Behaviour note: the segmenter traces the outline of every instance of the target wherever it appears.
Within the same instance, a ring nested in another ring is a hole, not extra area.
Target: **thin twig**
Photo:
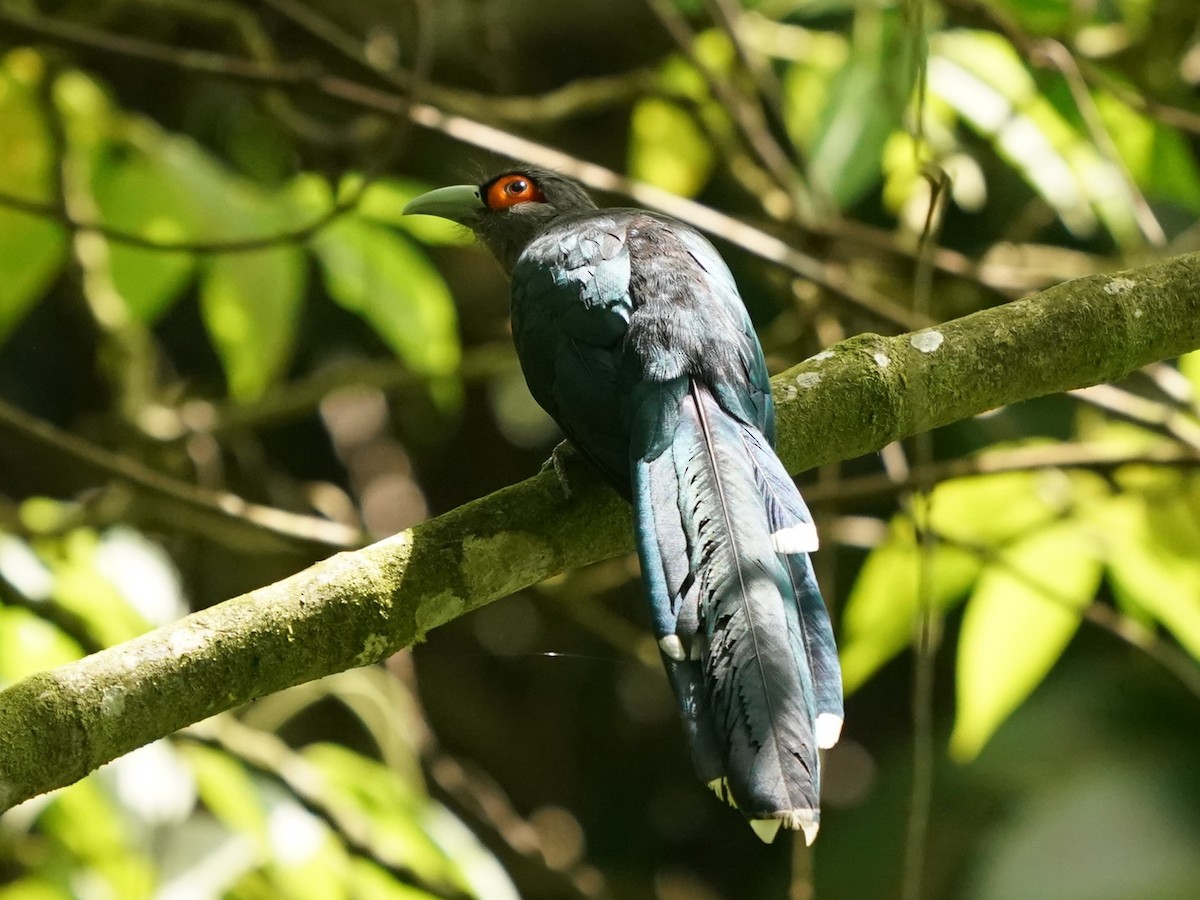
[[[1111,445],[1063,442],[1059,443],[1002,450],[991,450],[972,456],[915,467],[907,479],[897,481],[883,473],[859,476],[842,480],[830,488],[819,481],[804,487],[805,498],[811,505],[818,506],[889,495],[912,489],[922,483],[931,484],[953,479],[1050,468],[1063,469],[1084,469],[1101,473],[1109,473],[1125,466],[1200,468],[1200,453],[1176,444],[1163,443],[1134,453]]]
[[[0,7],[0,26],[4,27],[3,43],[15,43],[19,41],[48,41],[61,46],[69,46],[83,52],[92,52],[122,58],[131,58],[165,66],[180,71],[201,73],[228,79],[277,86],[297,86],[319,80],[323,69],[315,62],[265,64],[228,55],[158,43],[108,32],[60,19],[16,13]]]
[[[324,213],[300,227],[243,239],[213,240],[173,240],[148,238],[141,234],[95,221],[89,221],[74,217],[55,203],[32,200],[0,190],[0,205],[56,221],[75,232],[98,234],[106,239],[140,249],[165,252],[188,252],[200,254],[236,253],[273,247],[283,244],[302,243],[313,237],[337,218],[357,207],[361,193],[361,188],[352,196],[337,203]]]
[[[100,476],[114,479],[183,507],[246,525],[275,538],[341,549],[363,546],[367,538],[359,530],[340,523],[249,502],[233,493],[199,487],[178,480],[63,431],[0,400],[0,431],[7,430]]]
[[[327,825],[351,853],[371,860],[383,868],[397,881],[430,896],[447,900],[468,900],[472,895],[445,884],[435,884],[411,867],[388,841],[379,839],[373,834],[372,823],[350,805],[342,802],[329,790],[328,781],[314,765],[275,735],[245,726],[228,714],[192,726],[178,733],[176,740],[191,741],[217,749],[229,755],[254,772],[281,786],[304,808]]]
[[[405,71],[373,65],[366,57],[361,39],[344,29],[334,21],[323,15],[311,6],[294,0],[259,0],[262,4],[300,28],[349,61],[361,67],[364,71],[384,80],[392,86],[407,90],[411,87],[411,80]]]
[[[1164,639],[1139,621],[1123,614],[1108,604],[1094,601],[1082,610],[1084,620],[1106,631],[1132,647],[1141,651],[1175,677],[1193,695],[1200,699],[1200,669],[1193,658],[1174,644]]]
[[[557,869],[549,865],[542,839],[536,828],[517,811],[503,790],[488,774],[440,750],[428,754],[427,772],[445,800],[454,806],[463,817],[477,823],[494,838],[488,842],[493,852],[537,865],[553,877],[559,892],[583,898],[606,898],[611,896],[603,879],[593,866],[585,862],[576,862],[568,869]]]
[[[745,40],[743,23],[746,12],[735,0],[706,0],[714,21],[721,27],[730,41],[741,65],[754,79],[763,113],[778,135],[788,136],[784,106],[783,90],[779,80],[769,63]],[[802,171],[804,164],[799,147],[790,139],[785,142],[779,140],[780,147],[797,169]]]
[[[308,415],[332,392],[346,387],[367,386],[389,391],[427,388],[431,380],[394,359],[350,361],[325,368],[306,378],[288,383],[250,405],[192,400],[171,411],[170,417],[156,416],[152,433],[146,429],[146,436],[160,441],[174,441],[195,433],[211,434],[264,427]],[[517,361],[510,341],[495,341],[466,351],[455,374],[465,382],[477,382],[516,369]]]
[[[920,900],[924,878],[934,781],[934,672],[942,631],[941,613],[934,599],[933,559],[934,537],[930,529],[930,492],[935,485],[927,478],[933,458],[932,436],[924,426],[912,440],[917,465],[924,476],[916,480],[916,489],[909,500],[920,550],[917,586],[919,613],[912,695],[913,771],[906,828],[906,839],[902,897],[906,900]],[[913,284],[914,308],[927,314],[932,292],[933,269],[931,248],[936,247],[950,186],[949,178],[944,171],[927,163],[922,173],[929,185],[929,203],[918,252],[918,261]],[[923,379],[916,379],[911,388],[924,399],[929,388]]]
[[[541,94],[504,96],[441,86],[427,82],[431,51],[429,40],[422,42],[414,56],[412,71],[397,66],[384,68],[367,58],[360,39],[329,18],[297,0],[262,0],[265,4],[348,61],[394,88],[461,114],[524,123],[560,120],[653,95],[679,99],[659,85],[656,73],[650,69],[639,69],[618,75],[581,78]]]
[[[95,636],[91,622],[84,616],[60,603],[52,597],[41,599],[34,599],[24,594],[0,572],[0,608],[5,607],[25,609],[40,619],[53,625],[68,637],[76,642],[85,654],[91,654],[103,649],[106,645]]]
[[[695,35],[685,18],[669,0],[648,0],[648,5],[667,32],[705,80],[712,95],[719,101],[751,148],[790,200],[805,207],[796,210],[807,218],[810,211],[808,194],[798,172],[779,142],[771,133],[762,117],[761,109],[744,101],[727,81],[696,57],[693,46]]]
[[[354,64],[396,88],[408,92],[419,87],[421,96],[428,101],[452,111],[481,118],[493,117],[512,122],[529,123],[560,120],[653,95],[680,99],[659,85],[656,73],[650,69],[639,69],[618,75],[581,78],[541,94],[504,96],[427,84],[415,74],[423,70],[421,53],[412,73],[400,67],[382,68],[368,59],[358,38],[327,17],[296,0],[262,0],[266,5]]]
[[[1138,424],[1169,437],[1195,452],[1200,452],[1200,422],[1188,412],[1149,398],[1141,397],[1112,384],[1100,384],[1094,386],[1073,390],[1068,393],[1079,400],[1102,409],[1124,420]]]

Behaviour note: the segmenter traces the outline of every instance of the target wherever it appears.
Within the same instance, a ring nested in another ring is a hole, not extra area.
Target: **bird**
[[[440,216],[470,228],[510,277],[512,337],[528,389],[570,442],[632,506],[641,574],[662,661],[677,700],[694,767],[701,780],[744,815],[759,838],[770,844],[782,828],[801,831],[810,846],[820,826],[820,752],[838,741],[844,719],[841,675],[832,626],[808,555],[818,547],[817,530],[805,502],[775,451],[775,414],[764,354],[733,277],[718,251],[699,231],[677,220],[640,208],[599,208],[579,182],[541,166],[518,165],[477,183],[436,188],[409,201],[403,213]]]

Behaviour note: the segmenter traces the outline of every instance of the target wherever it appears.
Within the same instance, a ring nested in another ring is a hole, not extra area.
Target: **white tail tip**
[[[773,842],[782,824],[782,820],[775,818],[769,819],[760,819],[750,820],[749,823],[758,838],[765,843],[769,844]]]
[[[671,634],[663,637],[658,641],[658,645],[663,653],[671,659],[678,661],[682,661],[686,659],[686,653],[681,640],[677,635]]]
[[[819,829],[819,822],[814,822],[803,825],[801,829],[804,836],[806,846],[811,846],[814,842],[817,836]]]
[[[814,809],[794,809],[787,814],[783,823],[790,829],[803,831],[806,846],[811,846],[816,839],[819,829],[819,811]]]
[[[819,548],[819,540],[816,528],[812,523],[799,523],[778,530],[772,533],[771,537],[774,549],[778,553],[785,554],[814,553]]]
[[[839,739],[843,725],[843,719],[838,715],[831,713],[821,713],[816,717],[814,729],[817,746],[821,749],[828,749],[836,745]]]
[[[782,827],[803,832],[806,846],[811,846],[815,840],[819,831],[819,811],[812,809],[795,809],[782,813],[778,817],[750,820],[749,824],[759,838],[765,843],[772,843]]]

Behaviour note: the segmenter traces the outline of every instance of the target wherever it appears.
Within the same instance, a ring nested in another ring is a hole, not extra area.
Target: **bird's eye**
[[[545,197],[535,183],[525,176],[517,174],[508,174],[495,179],[486,189],[486,203],[492,210],[502,210],[525,202],[545,202]]]

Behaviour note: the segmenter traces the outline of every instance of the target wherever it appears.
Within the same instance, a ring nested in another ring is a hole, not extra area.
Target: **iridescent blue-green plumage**
[[[545,194],[540,201],[464,216],[511,272],[513,336],[531,393],[574,444],[634,506],[637,543],[652,618],[700,776],[736,805],[767,836],[781,824],[815,835],[819,806],[819,747],[835,742],[842,717],[841,682],[832,632],[807,554],[816,544],[811,515],[774,451],[774,410],[762,351],[728,268],[708,240],[682,223],[637,209],[598,210],[578,187],[550,172],[521,170]],[[489,197],[487,183],[476,196]]]

